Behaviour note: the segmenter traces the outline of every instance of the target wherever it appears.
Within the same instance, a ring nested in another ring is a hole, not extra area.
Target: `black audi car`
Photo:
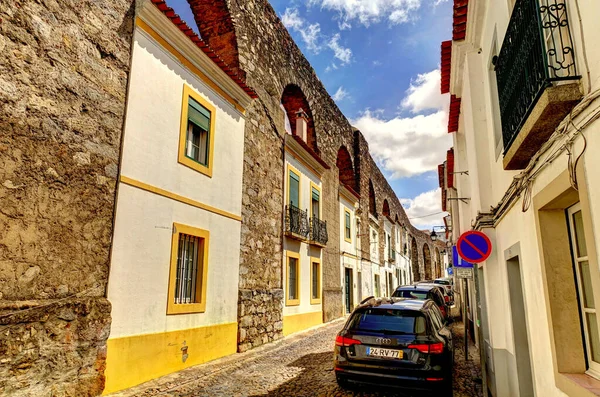
[[[357,306],[335,340],[334,366],[337,383],[344,388],[349,388],[355,383],[378,386],[385,386],[406,391],[433,393],[437,396],[452,396],[452,383],[453,349],[451,332],[445,325],[436,303],[431,300],[414,300],[397,298],[376,299],[372,298]]]

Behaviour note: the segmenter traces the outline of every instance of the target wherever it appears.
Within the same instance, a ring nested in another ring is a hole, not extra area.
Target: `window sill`
[[[195,161],[180,153],[178,160],[179,163],[200,173],[212,178],[212,166],[205,166]]]
[[[296,300],[286,300],[286,306],[299,306],[300,304],[300,300],[298,299]]]
[[[167,315],[185,314],[204,313],[206,305],[205,303],[198,303],[194,304],[169,304],[167,310]]]
[[[316,299],[312,299],[311,297],[310,304],[312,305],[321,304],[322,302],[321,298]]]
[[[557,379],[557,387],[568,395],[589,396],[600,396],[600,380],[596,379],[589,375],[585,374],[559,373]]]

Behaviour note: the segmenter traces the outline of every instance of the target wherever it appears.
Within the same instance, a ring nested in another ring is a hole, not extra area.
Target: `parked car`
[[[433,281],[433,283],[437,284],[442,285],[449,291],[453,291],[453,283],[451,278],[438,278]]]
[[[422,300],[429,299],[433,300],[435,302],[442,314],[444,321],[448,321],[450,317],[449,308],[445,300],[443,295],[438,286],[431,284],[416,284],[409,286],[401,286],[396,289],[392,296],[393,297],[397,297]]]
[[[445,325],[436,303],[429,299],[419,300],[396,298],[372,299],[356,307],[341,331],[337,335],[335,343],[334,366],[337,383],[344,388],[350,388],[355,382],[369,385],[392,387],[406,391],[434,393],[438,396],[452,396],[453,345],[451,332]]]
[[[454,303],[454,295],[452,291],[450,291],[443,285],[431,282],[419,282],[415,284],[417,285],[426,286],[432,286],[437,288],[442,294],[447,307],[448,313],[449,313],[450,308]]]

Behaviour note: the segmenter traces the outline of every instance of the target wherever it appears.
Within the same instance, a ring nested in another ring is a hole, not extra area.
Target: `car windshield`
[[[423,300],[427,299],[428,291],[419,290],[415,290],[409,289],[411,290],[398,290],[393,293],[393,297],[411,298],[412,299]]]
[[[389,334],[425,334],[426,330],[426,320],[422,313],[416,311],[391,309],[369,308],[355,313],[350,322],[348,328],[352,330],[378,332]]]
[[[434,283],[437,284],[446,285],[450,285],[450,282],[445,280],[435,280]]]

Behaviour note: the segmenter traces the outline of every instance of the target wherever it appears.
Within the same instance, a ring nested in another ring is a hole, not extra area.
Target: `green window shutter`
[[[188,115],[188,120],[195,124],[206,131],[210,131],[210,123],[211,115],[209,111],[192,98],[189,98]]]
[[[289,174],[289,198],[290,204],[298,208],[300,208],[299,199],[299,176],[294,173],[295,172],[290,171]]]
[[[319,201],[320,199],[320,195],[318,190],[313,187],[312,190],[312,199],[316,201]]]

